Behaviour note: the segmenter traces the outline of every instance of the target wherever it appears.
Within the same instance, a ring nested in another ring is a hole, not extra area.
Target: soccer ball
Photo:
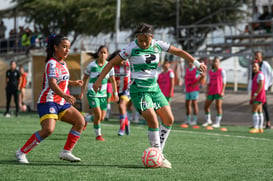
[[[20,109],[22,112],[26,112],[27,110],[27,106],[26,105],[22,105],[21,107],[20,105]]]
[[[148,148],[143,152],[142,157],[142,161],[145,167],[149,167],[154,168],[161,166],[163,160],[163,156],[161,152],[158,148],[154,147],[150,147]]]

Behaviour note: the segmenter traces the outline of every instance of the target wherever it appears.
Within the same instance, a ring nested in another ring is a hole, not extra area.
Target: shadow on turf
[[[146,168],[140,165],[122,165],[112,164],[114,165],[108,164],[104,164],[98,165],[100,164],[90,164],[82,162],[69,162],[57,163],[55,161],[49,162],[32,162],[28,164],[21,164],[19,163],[15,160],[0,160],[0,165],[15,165],[32,166],[85,166],[102,167],[114,167],[123,168],[146,169]]]

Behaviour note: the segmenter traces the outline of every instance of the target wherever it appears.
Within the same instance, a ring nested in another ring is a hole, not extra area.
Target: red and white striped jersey
[[[117,83],[118,93],[121,93],[126,90],[129,89],[130,79],[130,66],[129,61],[125,61],[125,63],[124,64],[116,65],[114,67],[115,75],[115,79]]]
[[[46,63],[45,68],[45,69],[43,81],[43,87],[38,100],[37,103],[54,102],[61,105],[64,105],[66,101],[65,100],[65,99],[56,94],[49,86],[49,80],[50,78],[54,78],[57,80],[57,84],[63,92],[68,93],[68,84],[70,76],[68,69],[65,62],[63,63],[58,62],[58,61],[53,58],[52,58]]]

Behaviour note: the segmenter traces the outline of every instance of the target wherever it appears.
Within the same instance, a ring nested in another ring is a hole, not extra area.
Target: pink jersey
[[[174,71],[171,69],[170,68],[167,72],[163,72],[159,74],[158,79],[158,83],[161,90],[164,95],[164,96],[169,97],[173,97],[174,91],[173,89],[170,96],[171,82],[170,74],[173,73],[174,75]]]
[[[113,93],[112,84],[111,82],[107,82],[107,93]]]
[[[41,92],[37,103],[55,102],[56,103],[62,105],[64,105],[66,101],[65,100],[65,99],[56,94],[49,86],[49,79],[51,78],[55,78],[57,82],[56,82],[59,87],[63,92],[68,93],[68,84],[70,76],[68,69],[65,62],[64,63],[64,64],[59,63],[58,61],[53,58],[51,58],[46,64],[45,69],[43,83],[43,87]]]
[[[263,87],[262,89],[256,97],[257,98],[253,101],[256,101],[264,103],[266,102],[265,84],[265,79],[261,80],[263,81]],[[259,74],[263,74],[264,73],[260,71],[260,72],[255,75],[252,81],[252,88],[251,97],[253,97],[254,93],[258,90],[259,84],[257,81],[258,76]]]
[[[211,69],[209,72],[209,78],[210,78],[208,86],[208,95],[210,95],[221,94],[223,87],[223,86],[222,69],[220,68],[214,72]]]
[[[128,60],[127,62],[126,60],[125,65],[115,65],[114,67],[115,75],[115,79],[117,83],[118,93],[121,93],[128,89],[129,89],[130,77],[130,66]]]
[[[191,70],[189,69],[191,68],[187,68],[186,70],[185,79],[186,92],[188,92],[199,91],[200,89],[198,84],[196,84],[193,88],[192,85],[195,84],[200,78],[201,77],[196,77],[197,72],[197,68],[196,67]]]

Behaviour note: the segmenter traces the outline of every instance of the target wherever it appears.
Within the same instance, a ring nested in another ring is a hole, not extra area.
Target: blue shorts
[[[63,105],[58,104],[53,102],[49,102],[45,103],[38,103],[37,106],[38,111],[40,118],[40,122],[42,122],[46,119],[52,118],[51,119],[61,120],[62,117],[65,113],[67,109],[71,107],[71,104],[67,103],[66,103]]]
[[[185,95],[185,99],[188,100],[197,100],[199,96],[199,91],[195,91],[191,92],[186,92]]]

